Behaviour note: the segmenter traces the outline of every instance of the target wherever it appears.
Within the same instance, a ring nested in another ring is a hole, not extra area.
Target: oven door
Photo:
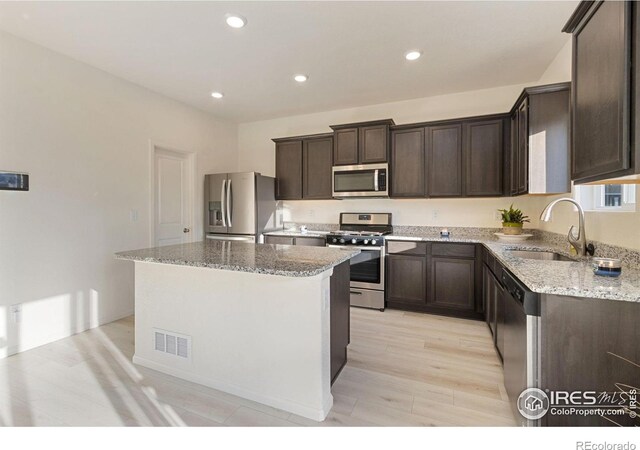
[[[387,178],[388,168],[388,164],[368,164],[366,165],[342,166],[335,166],[332,170],[332,189],[334,198],[365,197],[388,197]]]
[[[384,247],[347,246],[333,245],[327,245],[327,247],[349,250],[355,248],[360,249],[361,253],[351,258],[350,263],[351,279],[350,286],[352,287],[377,290],[384,290]]]

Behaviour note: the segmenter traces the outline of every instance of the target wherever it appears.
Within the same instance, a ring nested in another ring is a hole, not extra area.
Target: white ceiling
[[[559,32],[578,2],[363,2],[0,2],[0,29],[44,46],[170,97],[225,118],[240,122],[393,101],[536,81],[569,37]],[[241,13],[249,21],[244,29],[231,29],[225,23],[225,13]],[[424,52],[422,58],[412,63],[404,59],[405,51],[417,48]],[[299,85],[291,77],[296,73],[308,74],[310,80]],[[211,99],[210,92],[216,90],[226,94],[222,100]]]

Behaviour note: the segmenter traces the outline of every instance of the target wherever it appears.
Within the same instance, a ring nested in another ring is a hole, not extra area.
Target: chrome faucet
[[[579,256],[593,255],[595,249],[592,243],[587,245],[584,222],[584,211],[578,202],[570,198],[560,198],[548,204],[541,213],[540,220],[546,222],[550,221],[552,210],[555,205],[561,202],[569,202],[573,204],[577,207],[579,215],[579,227],[577,237],[574,232],[575,227],[572,225],[568,233],[568,240],[571,245],[576,251]]]

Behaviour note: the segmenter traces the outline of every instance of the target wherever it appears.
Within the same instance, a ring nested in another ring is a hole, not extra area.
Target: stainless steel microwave
[[[373,197],[388,197],[388,163],[381,164],[372,164],[345,166],[334,166],[332,170],[332,194],[334,198]]]

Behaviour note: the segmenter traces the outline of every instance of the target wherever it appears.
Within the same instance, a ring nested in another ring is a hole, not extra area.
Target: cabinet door
[[[595,5],[592,13],[587,13],[587,19],[575,30],[573,38],[573,112],[572,179],[606,179],[616,172],[630,168],[629,132],[630,118],[630,88],[631,40],[630,36],[631,2],[606,1]]]
[[[358,128],[350,128],[334,131],[334,154],[333,163],[336,165],[353,165],[358,164]]]
[[[278,142],[276,145],[276,197],[280,200],[296,200],[302,198],[302,140],[285,142]]]
[[[269,235],[265,236],[265,243],[268,244],[291,245],[294,245],[294,239],[293,237],[281,236],[272,236]]]
[[[424,305],[426,300],[426,290],[427,284],[426,280],[427,270],[426,266],[427,258],[423,256],[397,255],[390,255],[386,257],[387,267],[387,284],[386,289],[387,301],[418,305]]]
[[[427,158],[427,179],[428,189],[427,196],[432,197],[454,197],[462,195],[462,128],[460,124],[430,127],[425,130],[425,143]]]
[[[389,125],[377,125],[373,126],[366,126],[359,129],[359,164],[378,163],[382,163],[387,162],[388,158],[389,142]]]
[[[332,172],[333,140],[332,136],[327,138],[303,140],[303,199],[328,199],[332,198]]]
[[[431,261],[430,276],[430,294],[427,301],[428,305],[457,310],[464,310],[475,311],[475,259],[461,259],[441,257],[432,257]]]
[[[504,337],[505,315],[505,307],[506,295],[509,295],[502,285],[494,277],[494,287],[495,285],[494,294],[495,316],[495,331],[494,335],[495,345],[499,353],[500,358],[503,358],[504,352],[504,346],[505,342]]]
[[[519,107],[517,112],[518,116],[518,133],[517,156],[517,183],[516,194],[526,194],[528,190],[528,142],[529,138],[528,115],[528,101],[526,97]]]
[[[510,120],[511,134],[511,138],[509,152],[510,152],[509,163],[509,189],[508,191],[510,195],[517,195],[518,189],[518,116],[516,111],[511,116]]]
[[[318,246],[323,247],[326,245],[326,241],[324,238],[310,237],[296,237],[295,240],[295,245],[310,246]]]
[[[465,196],[501,196],[503,192],[502,178],[503,156],[503,119],[498,119],[470,122],[465,123],[463,131],[464,140],[465,172]]]
[[[391,174],[391,197],[425,197],[425,169],[424,128],[416,129],[392,131],[391,163],[390,166]]]

